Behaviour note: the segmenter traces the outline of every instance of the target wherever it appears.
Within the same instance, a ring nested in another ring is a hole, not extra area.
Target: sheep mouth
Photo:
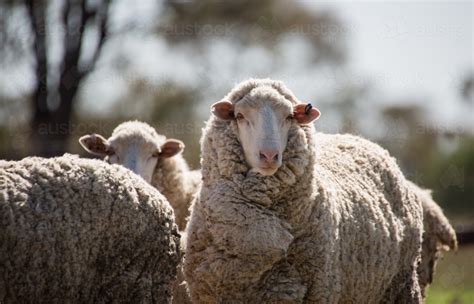
[[[270,176],[272,175],[278,170],[279,166],[261,166],[255,169],[257,170],[254,170],[258,172],[262,175],[266,176]]]

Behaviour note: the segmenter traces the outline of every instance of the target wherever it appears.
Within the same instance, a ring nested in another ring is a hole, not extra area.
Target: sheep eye
[[[291,113],[290,116],[289,114],[286,118],[287,121],[292,121],[294,117]]]
[[[240,113],[239,113],[236,115],[236,119],[239,120],[245,119],[244,118],[244,116]]]
[[[152,157],[157,158],[159,156],[160,152],[159,153],[158,151],[154,153],[153,152]]]

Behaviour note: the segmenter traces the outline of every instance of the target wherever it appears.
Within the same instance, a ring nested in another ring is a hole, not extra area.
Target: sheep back
[[[170,285],[176,274],[176,267],[180,260],[179,235],[173,220],[173,212],[165,198],[155,189],[137,177],[130,171],[118,165],[109,165],[101,161],[82,159],[69,155],[50,159],[27,158],[17,162],[0,162],[0,274],[0,303],[25,302],[51,303],[64,302],[150,302],[167,303],[171,300]]]
[[[418,270],[418,276],[423,299],[426,295],[428,286],[432,283],[433,277],[438,259],[442,256],[442,251],[457,250],[457,240],[455,231],[444,214],[441,208],[433,199],[430,190],[422,189],[414,183],[409,182],[412,189],[421,201],[423,209],[423,238],[421,260]]]

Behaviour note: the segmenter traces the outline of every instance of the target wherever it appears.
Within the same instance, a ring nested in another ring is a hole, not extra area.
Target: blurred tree
[[[0,159],[3,158],[11,159],[24,157],[28,155],[28,140],[30,131],[27,124],[29,117],[28,113],[24,109],[28,107],[30,101],[25,98],[9,98],[4,96],[0,96]]]
[[[382,112],[385,129],[378,141],[394,155],[408,178],[421,186],[433,189],[434,199],[451,215],[464,218],[472,218],[474,211],[472,207],[474,196],[473,188],[474,182],[474,139],[471,134],[460,129],[445,129],[434,126],[425,125],[427,119],[424,115],[424,110],[417,105],[404,103],[404,105],[386,107]],[[443,150],[443,143],[451,147],[447,150]]]
[[[34,74],[35,74],[31,102],[31,154],[47,156],[60,154],[68,150],[68,139],[73,129],[71,122],[79,88],[95,66],[105,41],[118,31],[114,26],[107,28],[112,18],[115,25],[117,10],[109,8],[113,5],[123,3],[117,0],[113,3],[109,0],[23,0],[6,0],[1,3],[3,15],[10,14],[2,8],[9,8],[11,12],[20,12],[20,18],[11,18],[0,30],[0,41],[9,42],[1,45],[0,50],[1,55],[8,53],[14,58],[23,57],[26,52],[34,58]],[[345,39],[340,39],[346,30],[338,20],[329,14],[313,10],[298,1],[271,0],[253,1],[246,0],[226,1],[178,1],[164,0],[159,18],[154,18],[158,36],[165,37],[167,42],[174,46],[183,42],[192,51],[206,44],[211,39],[221,39],[230,40],[236,49],[252,46],[264,46],[271,56],[278,55],[276,45],[288,36],[297,36],[309,44],[311,48],[312,62],[308,62],[307,58],[300,60],[308,63],[308,67],[313,67],[317,64],[341,64],[344,60],[344,48],[340,43]],[[147,98],[162,114],[171,110],[167,106],[171,101],[163,99],[163,95],[158,94],[155,98]],[[84,38],[90,31],[98,37],[91,56],[84,46]],[[219,78],[219,74],[209,78],[198,75],[198,87],[207,87]],[[199,57],[198,74],[204,70],[209,54],[197,52],[192,52]],[[27,50],[22,53],[15,51],[14,43],[19,40],[27,40]],[[52,37],[59,32],[62,52],[51,51],[55,46]],[[135,106],[137,118],[146,116],[148,105]],[[193,101],[205,95],[201,90],[196,90],[193,86]],[[20,33],[11,26],[18,25],[24,27],[29,24],[27,33]],[[196,111],[191,111],[185,122],[193,122],[196,118]],[[136,94],[135,103],[141,103],[145,100],[140,94]],[[155,86],[168,85],[165,76],[163,81],[151,84]],[[186,84],[174,87],[183,90],[187,96]],[[136,54],[126,53],[127,58],[133,58]],[[138,28],[141,34],[147,34],[142,28]],[[212,58],[216,64],[221,58]],[[120,48],[110,51],[120,53]],[[59,16],[56,22],[51,16]],[[151,119],[163,119],[161,115]],[[142,16],[135,16],[137,21]],[[136,82],[130,84],[132,89]]]
[[[87,5],[87,0],[78,1],[70,0],[64,1],[61,13],[64,34],[63,43],[63,57],[61,61],[59,82],[56,88],[48,82],[48,61],[46,41],[46,17],[48,5],[48,1],[34,0],[25,1],[28,11],[29,20],[31,24],[34,36],[34,52],[36,60],[36,85],[34,89],[32,102],[33,106],[32,126],[34,154],[48,156],[60,154],[65,151],[70,128],[73,106],[78,89],[83,78],[93,69],[104,43],[107,33],[106,29],[108,10],[110,0],[104,0],[93,7]],[[99,38],[95,52],[89,62],[79,65],[80,60],[84,33],[87,27],[97,27]]]
[[[435,199],[442,203],[443,207],[450,213],[473,220],[474,214],[474,208],[472,208],[474,201],[474,138],[471,137],[464,140],[454,152],[447,157],[440,158],[434,164],[430,176],[430,182],[437,191],[434,191]]]
[[[461,94],[465,101],[469,102],[473,104],[474,104],[474,73],[471,73],[470,75],[465,78],[462,84],[461,90]]]
[[[423,109],[413,103],[403,102],[404,105],[400,105],[388,106],[382,110],[382,119],[384,123],[384,129],[381,137],[378,141],[392,153],[400,163],[406,175],[413,181],[423,186],[426,182],[423,172],[427,172],[433,161],[439,154],[438,140],[440,135],[433,131],[420,129],[420,123],[426,120]]]
[[[432,171],[433,163],[445,158],[456,149],[459,144],[464,141],[470,139],[471,135],[462,129],[445,127],[443,129],[434,123],[430,123],[426,114],[426,109],[413,103],[403,102],[402,105],[396,105],[385,107],[382,111],[382,118],[384,125],[384,129],[381,137],[378,141],[392,152],[400,162],[406,173],[418,179],[414,181],[424,184],[427,183],[425,173]],[[444,149],[443,144],[449,145],[448,149]]]
[[[223,1],[207,0],[194,0],[186,1],[166,0],[163,19],[158,28],[159,32],[172,42],[191,41],[195,43],[207,42],[209,38],[223,38],[234,39],[238,45],[248,46],[254,44],[259,44],[272,49],[278,41],[286,35],[295,35],[303,38],[313,46],[313,60],[318,61],[343,62],[345,57],[343,44],[344,39],[339,39],[346,33],[346,29],[335,17],[328,13],[311,10],[308,6],[297,1],[277,0],[262,0],[258,1],[248,0]]]
[[[79,0],[63,0],[58,7],[54,1],[40,0],[27,0],[23,1],[8,1],[2,4],[2,9],[19,10],[26,8],[26,13],[23,17],[27,19],[20,22],[31,26],[33,56],[36,64],[34,69],[35,79],[31,101],[32,114],[31,119],[32,153],[36,155],[49,156],[61,154],[66,150],[67,140],[69,136],[71,120],[76,94],[82,81],[94,68],[107,35],[106,29],[110,0],[95,1]],[[52,63],[51,53],[48,49],[52,31],[59,29],[54,27],[60,27],[59,32],[63,33],[62,42],[62,53],[61,58],[53,58],[61,63],[56,68]],[[94,52],[88,61],[84,62],[83,53],[83,39],[85,32],[90,30],[96,32],[98,36],[97,44]],[[16,38],[16,32],[7,32],[11,27],[6,26],[0,37],[9,45],[2,45],[3,53],[14,54],[16,49],[21,49]],[[52,9],[59,9],[60,20],[57,24],[47,21]]]
[[[157,26],[157,33],[165,38],[167,42],[189,50],[194,62],[198,62],[195,68],[198,72],[198,86],[202,87],[203,95],[222,95],[236,82],[248,77],[265,77],[276,75],[290,84],[313,74],[317,67],[336,67],[345,63],[345,39],[349,29],[328,11],[316,9],[306,3],[293,0],[236,0],[232,1],[194,0],[185,1],[165,0],[165,4]],[[254,62],[244,60],[250,49],[264,56]],[[296,56],[291,49],[295,44],[300,48]],[[227,54],[219,53],[227,48],[231,51]],[[259,64],[263,58],[265,64]]]

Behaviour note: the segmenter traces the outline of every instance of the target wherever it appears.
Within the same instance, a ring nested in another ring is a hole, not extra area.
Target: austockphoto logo
[[[432,24],[425,26],[413,26],[407,22],[398,22],[396,23],[389,23],[383,24],[380,28],[380,34],[381,38],[389,39],[394,38],[402,38],[410,36],[427,37],[451,36],[459,36],[462,32],[462,28],[455,26],[448,26],[436,24]]]
[[[416,130],[417,134],[462,134],[467,133],[470,131],[467,127],[451,125],[437,124],[418,124]]]
[[[336,37],[340,36],[347,35],[352,32],[354,32],[354,28],[349,26],[333,24],[307,23],[309,24],[303,24],[299,25],[291,26],[289,30],[289,34],[297,35],[302,36],[308,36],[329,37]]]
[[[53,124],[43,123],[45,124],[40,124],[37,130],[37,134],[42,135],[64,135],[77,134],[79,135],[87,133],[91,130],[94,130],[99,133],[104,130],[108,130],[108,124],[104,123],[80,123],[76,124],[70,123],[51,123]]]
[[[190,134],[195,134],[199,135],[203,126],[202,124],[187,122],[189,123],[167,123],[164,125],[163,132],[167,134],[179,135]]]
[[[235,24],[228,23],[218,24],[201,24],[196,23],[192,24],[170,25],[164,27],[164,31],[166,35],[178,37],[185,36],[205,36],[214,37],[219,36],[223,37],[226,36],[230,36],[235,29]]]

